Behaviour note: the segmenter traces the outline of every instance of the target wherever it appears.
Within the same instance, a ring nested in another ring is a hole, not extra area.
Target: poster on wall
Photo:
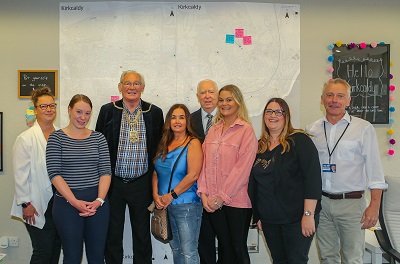
[[[239,87],[243,93],[250,116],[257,116],[261,114],[268,99],[272,97],[287,97],[294,87],[299,88],[300,62],[300,5],[238,2],[167,2],[134,2],[60,2],[60,86],[66,88],[60,90],[60,109],[66,109],[69,101],[74,94],[82,92],[91,98],[94,108],[90,127],[94,127],[100,107],[119,94],[117,87],[121,73],[125,70],[135,70],[143,74],[146,86],[143,95],[143,99],[160,107],[165,113],[174,103],[184,102],[192,112],[199,107],[196,95],[197,83],[203,79],[214,79],[220,87],[229,84],[233,84]],[[61,126],[68,123],[68,115],[60,115]]]
[[[91,98],[93,105],[92,120],[89,126],[94,129],[99,109],[102,105],[119,98],[118,84],[121,73],[126,70],[135,70],[143,74],[145,81],[145,88],[142,99],[161,107],[165,114],[173,103],[185,103],[191,111],[197,110],[199,105],[196,95],[198,82],[203,79],[214,79],[220,88],[228,84],[237,85],[243,93],[250,116],[261,116],[266,102],[272,97],[284,97],[300,91],[300,5],[238,2],[168,2],[107,2],[60,2],[60,87],[60,109],[67,109],[69,101],[75,93],[83,93]],[[153,263],[173,263],[170,247],[153,239]],[[128,215],[126,215],[124,234],[124,250],[123,263],[131,264],[133,259],[131,229]],[[258,252],[258,234],[255,230],[250,232],[250,252]],[[290,106],[294,112],[299,113],[299,95]],[[68,115],[59,114],[61,127],[68,123]]]
[[[333,54],[333,66],[334,70],[332,74],[333,78],[341,78],[347,80],[351,87],[351,103],[348,109],[349,114],[365,119],[374,124],[388,124],[389,120],[389,86],[390,80],[389,76],[390,52],[390,44],[380,44],[373,48],[369,46],[364,48],[344,46],[339,47],[335,46],[332,50]]]

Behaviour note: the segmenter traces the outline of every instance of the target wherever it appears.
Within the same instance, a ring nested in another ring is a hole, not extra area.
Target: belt
[[[327,193],[323,191],[322,194],[322,195],[331,199],[336,199],[334,200],[343,199],[360,199],[362,196],[364,192],[365,191],[356,191],[344,193],[335,194]]]
[[[119,179],[118,180],[123,182],[124,183],[132,183],[140,179],[143,175],[141,175],[141,176],[133,178],[125,178],[117,176],[114,176],[115,179]]]

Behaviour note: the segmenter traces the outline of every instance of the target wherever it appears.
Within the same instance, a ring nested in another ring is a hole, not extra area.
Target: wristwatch
[[[30,202],[25,202],[27,203],[23,203],[20,205],[24,208],[26,208],[32,203]]]
[[[177,199],[178,197],[178,196],[173,189],[172,189],[170,193],[172,195],[173,199]]]
[[[100,197],[96,198],[97,199],[95,200],[100,202],[100,206],[104,206],[103,205],[105,201],[101,198]]]
[[[304,215],[307,216],[312,216],[313,214],[314,213],[308,210],[306,210],[305,212],[304,210]]]

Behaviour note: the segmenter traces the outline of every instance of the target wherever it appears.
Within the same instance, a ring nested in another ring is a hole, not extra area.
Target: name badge
[[[322,164],[322,171],[325,172],[336,173],[336,164]]]

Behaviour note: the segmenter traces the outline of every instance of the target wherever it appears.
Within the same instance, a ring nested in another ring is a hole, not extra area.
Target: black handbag
[[[154,237],[155,238],[161,242],[166,243],[168,243],[171,239],[172,241],[172,232],[170,223],[168,215],[168,211],[167,208],[163,209],[157,209],[154,205],[154,201],[151,207],[153,207],[151,219],[151,232]],[[177,164],[183,152],[184,152],[191,140],[189,140],[189,141],[185,146],[180,153],[173,166],[171,173],[168,189],[168,193],[170,192],[173,174],[175,170]]]

